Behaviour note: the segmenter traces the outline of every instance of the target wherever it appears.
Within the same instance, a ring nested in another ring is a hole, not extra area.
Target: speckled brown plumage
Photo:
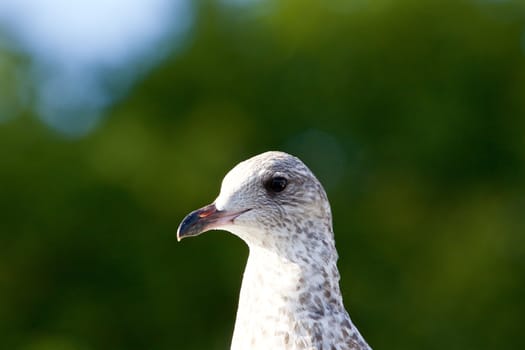
[[[339,274],[336,263],[338,257],[335,247],[330,206],[323,187],[308,168],[297,158],[282,152],[266,152],[240,163],[225,176],[219,196],[212,205],[191,213],[179,227],[178,237],[194,236],[210,229],[222,229],[230,231],[245,241],[249,247],[250,252],[243,279],[234,333],[231,346],[232,350],[262,349],[287,350],[366,350],[370,348],[352,322],[344,307],[339,287]],[[286,187],[274,192],[267,184],[276,178],[285,179]]]

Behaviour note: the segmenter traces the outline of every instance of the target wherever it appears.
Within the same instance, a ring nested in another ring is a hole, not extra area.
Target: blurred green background
[[[0,27],[10,44],[0,48],[0,348],[29,350],[142,349],[228,349],[247,249],[238,238],[221,231],[176,243],[176,228],[186,213],[214,200],[224,174],[239,161],[266,150],[285,150],[302,158],[324,183],[332,204],[344,299],[354,321],[374,349],[525,349],[525,4],[520,1],[445,0],[351,1],[193,1],[194,20],[180,44],[171,45],[169,35],[160,43],[166,54],[142,70],[141,64],[160,54],[157,49],[147,49],[139,62],[101,75],[112,101],[100,108],[100,119],[84,133],[69,133],[45,120],[39,101],[34,56],[16,45],[16,37]],[[112,84],[138,71],[142,72],[121,91]]]

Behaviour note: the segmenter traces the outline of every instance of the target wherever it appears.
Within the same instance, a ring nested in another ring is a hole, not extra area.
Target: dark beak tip
[[[191,213],[187,216],[186,216],[179,226],[177,230],[177,241],[179,242],[184,238],[188,237],[189,236],[195,235],[195,224],[196,222],[194,213]]]
[[[184,227],[183,224],[184,224],[184,220],[179,226],[177,229],[176,235],[177,239],[177,242],[179,242],[183,239],[192,235],[188,233],[189,226]]]
[[[204,207],[196,210],[188,214],[182,221],[179,226],[177,230],[177,241],[180,242],[184,238],[198,235],[206,231],[208,225],[213,216],[217,211],[214,204],[209,205]]]
[[[179,227],[178,227],[176,236],[177,238],[177,242],[180,242],[181,241],[183,237],[180,233],[180,224]]]

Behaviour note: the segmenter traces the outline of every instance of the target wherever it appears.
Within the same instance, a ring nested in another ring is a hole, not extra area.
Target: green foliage
[[[307,1],[266,2],[250,10],[235,10],[209,2],[200,3],[199,21],[187,47],[155,70],[113,109],[95,132],[81,140],[69,140],[50,132],[33,116],[31,105],[18,117],[0,121],[0,347],[6,349],[40,350],[115,349],[228,349],[247,248],[234,236],[215,232],[178,244],[174,234],[184,214],[215,199],[224,173],[237,162],[262,151],[279,148],[303,158],[326,185],[332,204],[345,300],[357,325],[375,349],[522,349],[525,284],[525,68],[523,7],[520,2],[460,1],[336,2]],[[19,99],[8,87],[10,77],[0,80],[5,107],[22,109]],[[25,70],[25,61],[1,52],[0,71]]]

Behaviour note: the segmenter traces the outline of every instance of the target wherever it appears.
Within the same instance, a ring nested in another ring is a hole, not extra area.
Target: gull
[[[318,180],[302,161],[287,153],[272,151],[260,154],[238,164],[224,177],[219,195],[213,203],[190,213],[183,220],[177,229],[177,239],[200,235],[204,232],[217,229],[229,231],[243,240],[249,246],[249,255],[243,278],[233,336],[230,350],[367,350],[371,349],[352,322],[344,306],[339,285],[340,277],[336,263],[338,258],[333,234],[331,209],[324,189]]]

